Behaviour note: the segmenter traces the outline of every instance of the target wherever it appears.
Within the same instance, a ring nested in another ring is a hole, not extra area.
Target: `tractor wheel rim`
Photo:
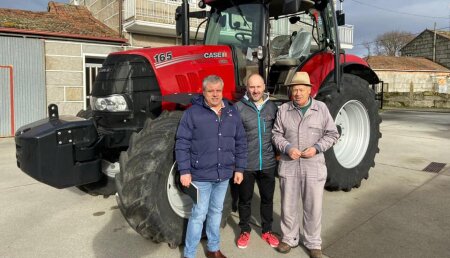
[[[176,161],[172,166],[168,177],[166,190],[167,192],[168,199],[170,206],[175,213],[179,216],[188,219],[191,214],[191,210],[193,205],[193,201],[190,197],[179,190],[176,183],[176,171],[177,173],[176,165]]]
[[[350,100],[343,105],[336,116],[335,122],[337,126],[340,126],[341,130],[341,135],[334,147],[334,151],[336,158],[340,165],[346,168],[354,168],[363,160],[368,148],[370,137],[370,122],[368,113],[362,102],[355,100]]]

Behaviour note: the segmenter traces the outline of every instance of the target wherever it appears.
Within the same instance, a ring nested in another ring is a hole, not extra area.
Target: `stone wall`
[[[444,93],[450,93],[450,72],[423,72],[419,71],[415,72],[411,71],[386,71],[374,70],[382,82],[383,81],[385,83],[384,90],[386,92],[421,92],[428,91]]]
[[[401,55],[403,56],[424,57],[430,60],[433,60],[433,50],[434,32],[430,30],[426,30],[421,34],[414,39],[404,47],[403,47],[401,51]],[[436,62],[450,69],[450,39],[438,34],[436,36]]]
[[[173,46],[181,42],[177,42],[177,41],[175,37],[169,38],[171,37],[155,36],[141,34],[129,33],[124,36],[128,39],[129,44],[135,47],[160,47]]]
[[[383,95],[383,106],[394,107],[417,108],[446,108],[450,109],[450,94],[439,93],[427,91],[423,92],[416,92],[412,93],[402,92],[385,92]]]
[[[47,105],[53,103],[59,105],[59,112],[61,115],[65,114],[74,115],[80,110],[84,108],[85,95],[84,90],[84,85],[85,69],[83,65],[85,57],[106,57],[109,53],[124,50],[124,47],[118,46],[84,43],[57,41],[45,41],[45,69],[46,77]]]
[[[120,24],[119,17],[119,5],[123,0],[83,0],[78,3],[87,7],[94,17],[106,25],[119,33]],[[71,0],[70,2],[72,5],[75,1]]]
[[[423,108],[450,108],[450,72],[416,72],[394,71],[380,71],[374,70],[378,76],[384,83],[383,106],[396,107]]]

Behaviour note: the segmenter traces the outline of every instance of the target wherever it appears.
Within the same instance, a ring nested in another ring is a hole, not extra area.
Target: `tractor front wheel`
[[[184,242],[188,219],[191,213],[193,202],[190,197],[179,190],[179,175],[174,156],[175,134],[183,112],[177,111],[164,112],[154,120],[148,119],[140,132],[132,135],[128,150],[120,155],[120,173],[116,174],[117,200],[120,210],[131,227],[145,238],[150,239],[155,242],[167,242],[172,249]],[[231,201],[226,200],[224,205],[223,218],[224,223],[231,211]]]

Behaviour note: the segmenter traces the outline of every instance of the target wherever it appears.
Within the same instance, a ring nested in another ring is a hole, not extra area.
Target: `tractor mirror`
[[[179,36],[182,34],[183,24],[183,17],[182,7],[180,6],[179,5],[176,9],[175,15],[176,27],[176,35]]]
[[[192,18],[203,19],[207,17],[208,13],[207,11],[194,11],[189,13],[189,17]]]
[[[345,25],[345,13],[341,10],[337,10],[336,13],[337,25],[340,26]]]

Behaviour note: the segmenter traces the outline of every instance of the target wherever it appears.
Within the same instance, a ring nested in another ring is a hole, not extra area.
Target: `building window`
[[[93,84],[94,86],[95,79],[98,73],[98,71],[102,66],[102,64],[105,59],[106,58],[90,57],[86,57],[85,60],[85,106],[86,108],[90,108],[90,97]]]

